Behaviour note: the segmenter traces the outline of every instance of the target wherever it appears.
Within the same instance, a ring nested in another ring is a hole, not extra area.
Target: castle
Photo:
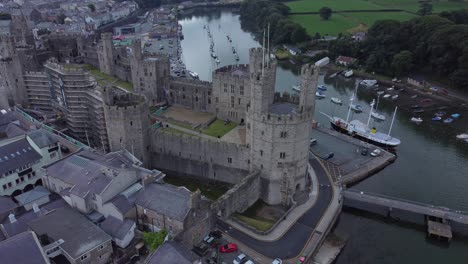
[[[236,184],[253,171],[258,172],[258,185],[252,186],[258,197],[270,204],[291,205],[294,194],[305,190],[310,183],[307,173],[309,155],[308,151],[319,70],[318,66],[306,65],[301,68],[302,89],[299,97],[280,96],[275,94],[276,62],[264,59],[261,48],[250,49],[250,65],[233,65],[220,68],[213,72],[213,83],[170,76],[170,63],[168,57],[160,54],[142,54],[141,41],[137,40],[127,47],[113,47],[111,34],[103,33],[99,42],[79,36],[74,43],[66,38],[67,45],[60,46],[55,41],[53,45],[62,51],[65,47],[68,52],[58,56],[58,60],[48,60],[39,71],[26,71],[26,62],[18,56],[19,47],[15,46],[13,39],[6,36],[0,37],[0,72],[3,80],[0,84],[0,93],[5,94],[8,100],[0,101],[0,108],[6,108],[15,105],[46,112],[60,113],[66,121],[67,127],[77,138],[99,149],[114,151],[124,148],[130,151],[148,167],[153,167],[166,171]],[[168,133],[153,126],[149,108],[162,103],[184,107],[192,111],[209,113],[219,119],[236,122],[245,139],[235,142],[228,142],[217,138],[195,137]],[[77,63],[84,63],[95,66],[103,73],[133,83],[133,93],[111,84],[101,85]],[[49,47],[48,54],[61,54],[54,49]],[[43,58],[36,63],[44,62]]]

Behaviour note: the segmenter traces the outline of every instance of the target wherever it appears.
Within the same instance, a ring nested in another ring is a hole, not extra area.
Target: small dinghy
[[[321,91],[326,91],[327,89],[327,87],[323,85],[319,85],[318,84],[317,89]]]
[[[316,97],[317,99],[321,99],[326,98],[326,95],[319,91],[316,92]]]
[[[452,114],[451,117],[454,118],[459,118],[460,116],[460,114],[456,113],[454,114]]]
[[[446,118],[448,119],[444,119],[443,122],[446,123],[451,123],[455,120],[451,118]]]
[[[432,118],[432,121],[438,121],[442,120],[442,118],[438,116],[436,116]]]
[[[409,120],[415,123],[419,123],[418,124],[423,122],[423,119],[418,117],[413,117]]]
[[[331,102],[332,102],[336,104],[340,104],[341,105],[342,104],[342,100],[338,98],[334,97],[331,98]]]
[[[464,133],[460,134],[455,137],[458,139],[468,139],[468,134]]]

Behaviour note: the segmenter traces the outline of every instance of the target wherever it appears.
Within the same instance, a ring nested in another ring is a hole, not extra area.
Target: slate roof
[[[53,240],[63,239],[65,242],[60,247],[69,255],[74,259],[79,257],[89,251],[111,239],[111,237],[78,212],[68,207],[57,209],[35,220],[31,221],[28,225],[31,229],[39,235],[46,235]]]
[[[133,195],[131,198],[133,199],[130,199],[123,195],[119,195],[115,197],[111,202],[118,210],[118,211],[124,215],[128,212],[133,208],[134,208],[134,203],[136,199],[136,195]]]
[[[183,187],[177,187],[172,185],[166,184],[153,183],[146,186],[144,190],[140,191],[138,195],[135,203],[143,207],[177,220],[182,222],[190,210],[191,198],[191,192]]]
[[[50,263],[47,257],[44,253],[36,235],[30,231],[22,233],[1,242],[0,243],[0,258],[2,263],[10,263],[33,264],[46,264]]]
[[[29,163],[33,163],[41,159],[42,157],[39,153],[34,150],[29,143],[26,138],[21,138],[0,147],[0,175],[2,175],[6,172],[15,170]]]
[[[18,120],[14,112],[9,111],[4,114],[2,112],[0,115],[0,132],[5,132],[7,127],[10,123]]]
[[[351,57],[345,56],[339,56],[336,60],[336,62],[340,62],[350,64],[355,62],[356,60],[356,59]]]
[[[15,196],[15,198],[21,206],[22,205],[23,205],[31,203],[45,196],[47,196],[51,194],[47,189],[41,186],[38,186],[33,189],[17,196]]]
[[[16,203],[9,197],[4,196],[0,196],[0,214],[3,214],[11,211],[17,207]]]
[[[129,219],[124,219],[126,220],[122,221],[114,217],[109,215],[107,219],[103,221],[100,225],[101,229],[108,234],[114,238],[116,238],[120,240],[124,240],[125,236],[135,224],[135,222]]]
[[[101,194],[113,181],[121,173],[125,173],[130,170],[133,173],[128,173],[128,177],[135,177],[134,183],[143,175],[156,173],[158,175],[163,174],[158,171],[150,171],[143,168],[133,166],[132,158],[124,151],[113,152],[105,155],[98,154],[87,150],[80,150],[79,152],[44,167],[48,176],[56,178],[74,186],[67,191],[85,199],[86,195],[95,194]]]
[[[5,131],[6,135],[8,138],[12,138],[17,136],[26,134],[26,130],[18,125],[12,122],[7,125]]]
[[[41,129],[39,130],[35,130],[29,133],[28,132],[28,136],[39,148],[43,148],[49,146],[58,142],[58,139],[53,135]]]
[[[146,264],[190,264],[194,263],[190,260],[194,259],[190,255],[189,251],[176,242],[170,241],[166,242],[162,245],[146,260]]]

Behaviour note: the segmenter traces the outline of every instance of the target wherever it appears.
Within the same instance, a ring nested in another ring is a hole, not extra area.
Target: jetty
[[[342,192],[344,200],[344,207],[353,208],[397,220],[419,225],[425,225],[427,228],[427,233],[429,237],[436,237],[451,240],[453,236],[452,232],[464,236],[468,236],[468,213],[455,210],[441,206],[432,205],[379,194],[359,191],[357,190],[347,189]]]

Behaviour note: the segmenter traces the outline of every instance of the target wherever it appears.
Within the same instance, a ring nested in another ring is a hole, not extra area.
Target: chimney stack
[[[38,207],[37,203],[33,203],[32,208],[33,206],[33,211],[36,213],[40,212],[39,205]]]

